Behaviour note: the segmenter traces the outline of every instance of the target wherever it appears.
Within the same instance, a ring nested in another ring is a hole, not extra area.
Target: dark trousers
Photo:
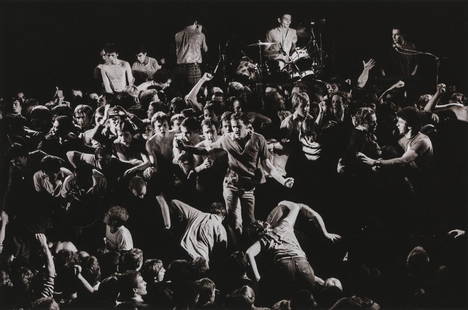
[[[294,257],[290,258],[285,258],[280,260],[275,263],[279,271],[280,276],[283,281],[284,285],[280,285],[283,289],[287,288],[289,294],[301,289],[307,289],[312,292],[316,285],[315,280],[315,276],[314,272],[307,259],[303,257]]]
[[[200,64],[196,63],[190,63],[188,64],[178,64],[175,71],[175,83],[186,95],[200,79],[202,75]]]

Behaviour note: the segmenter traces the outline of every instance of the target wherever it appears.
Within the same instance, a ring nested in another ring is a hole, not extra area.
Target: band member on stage
[[[278,60],[282,60],[289,63],[289,57],[292,52],[295,48],[297,41],[297,35],[296,30],[290,27],[291,22],[292,18],[291,14],[285,13],[277,19],[278,23],[278,27],[272,29],[267,32],[266,37],[266,42],[277,43],[266,47],[265,52],[268,57],[272,59]]]
[[[209,50],[206,42],[206,37],[202,30],[202,25],[198,23],[198,18],[194,17],[190,19],[190,24],[182,30],[175,34],[176,54],[177,60],[176,79],[178,84],[179,82],[186,93],[195,85],[202,76],[200,66],[202,62],[202,51],[206,53]]]
[[[391,56],[390,62],[382,73],[385,76],[396,76],[401,79],[405,79],[413,77],[417,74],[418,68],[417,55],[411,55],[411,51],[415,50],[416,48],[414,43],[408,41],[402,32],[400,28],[394,27],[392,30],[392,42],[394,51]]]

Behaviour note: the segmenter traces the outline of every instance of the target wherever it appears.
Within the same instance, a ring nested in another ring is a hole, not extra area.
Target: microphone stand
[[[399,53],[403,55],[411,56],[424,55],[429,56],[433,58],[435,62],[435,70],[436,68],[435,77],[435,83],[436,87],[439,82],[440,61],[440,57],[434,54],[429,52],[423,51],[414,50],[401,47],[401,45],[397,44],[395,44],[395,50]]]

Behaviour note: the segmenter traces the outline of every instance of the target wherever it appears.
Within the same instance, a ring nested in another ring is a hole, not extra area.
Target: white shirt
[[[109,249],[116,250],[120,250],[127,251],[133,249],[133,240],[130,232],[124,225],[118,228],[115,233],[111,233],[110,226],[106,225],[106,244]]]

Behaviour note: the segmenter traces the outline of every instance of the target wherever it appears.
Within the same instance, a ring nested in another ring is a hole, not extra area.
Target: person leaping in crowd
[[[180,246],[192,260],[199,258],[203,259],[207,266],[210,266],[210,261],[217,249],[220,256],[220,251],[227,248],[227,234],[223,224],[226,215],[226,211],[222,203],[213,203],[210,208],[210,213],[202,212],[178,200],[173,200],[167,203],[164,198],[161,202],[161,206],[166,209],[167,214],[171,213],[173,215],[165,221],[165,228],[170,229],[176,225],[186,225],[181,229],[182,233],[180,239]]]
[[[248,258],[256,280],[260,282],[261,276],[255,257],[263,251],[270,253],[274,261],[279,267],[278,273],[284,284],[283,289],[287,288],[291,293],[305,287],[311,291],[317,291],[319,287],[324,285],[324,280],[318,277],[314,272],[307,259],[306,255],[302,249],[294,233],[294,225],[299,214],[303,215],[310,221],[316,221],[323,236],[333,242],[341,238],[339,235],[328,232],[321,216],[315,211],[306,205],[287,201],[281,201],[269,214],[266,221],[258,221],[254,223],[252,229],[257,237],[257,241],[248,248],[246,252]],[[288,296],[290,295],[285,290],[284,292]]]

